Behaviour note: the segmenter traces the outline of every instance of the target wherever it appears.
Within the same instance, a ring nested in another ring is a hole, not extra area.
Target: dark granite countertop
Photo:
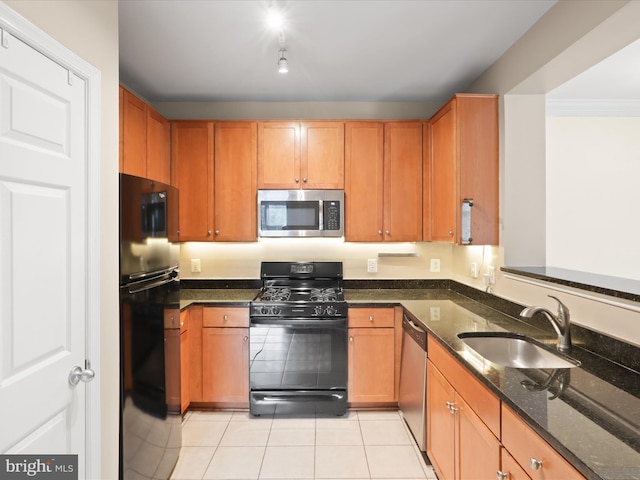
[[[525,334],[548,343],[556,337],[546,321],[543,325],[530,324],[452,290],[442,289],[417,288],[413,289],[346,289],[345,296],[351,307],[363,306],[400,305],[425,328],[508,406],[589,479],[625,480],[640,479],[640,376],[636,371],[612,362],[581,347],[580,335],[575,341],[571,356],[579,360],[582,366],[570,369],[547,370],[500,367],[474,357],[456,335],[462,332],[507,331]],[[181,307],[194,303],[249,305],[257,290],[213,290],[184,290]]]

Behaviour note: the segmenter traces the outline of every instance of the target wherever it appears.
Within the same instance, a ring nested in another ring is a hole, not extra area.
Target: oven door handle
[[[269,317],[261,318],[250,318],[250,326],[262,326],[285,327],[323,328],[332,327],[342,327],[346,329],[347,325],[347,321],[345,317],[337,318],[325,318],[321,319],[301,318],[279,318]]]

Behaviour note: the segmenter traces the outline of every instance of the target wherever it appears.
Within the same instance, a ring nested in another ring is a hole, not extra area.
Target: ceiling
[[[463,92],[554,4],[554,0],[187,0],[119,0],[120,78],[122,83],[149,101],[328,101],[415,102],[444,101],[457,92]],[[268,28],[266,20],[269,9],[280,11],[285,21],[281,34]],[[277,73],[278,49],[285,46],[290,73]]]

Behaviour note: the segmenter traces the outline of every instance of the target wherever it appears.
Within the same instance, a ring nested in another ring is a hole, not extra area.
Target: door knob
[[[76,386],[81,380],[83,383],[87,383],[91,381],[95,378],[95,372],[88,367],[84,369],[81,366],[77,365],[71,369],[68,379],[70,384]]]

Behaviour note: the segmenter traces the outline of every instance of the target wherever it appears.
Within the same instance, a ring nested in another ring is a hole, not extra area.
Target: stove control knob
[[[269,313],[268,308],[267,306],[262,306],[260,309],[260,314],[263,315],[267,315]]]
[[[334,306],[332,305],[328,305],[326,308],[326,314],[329,316],[333,316],[336,314],[336,310]]]
[[[271,314],[276,316],[280,314],[281,313],[281,309],[279,307],[275,306],[274,306],[271,311]]]
[[[319,305],[314,307],[313,315],[316,316],[321,316],[323,311],[322,306]]]

